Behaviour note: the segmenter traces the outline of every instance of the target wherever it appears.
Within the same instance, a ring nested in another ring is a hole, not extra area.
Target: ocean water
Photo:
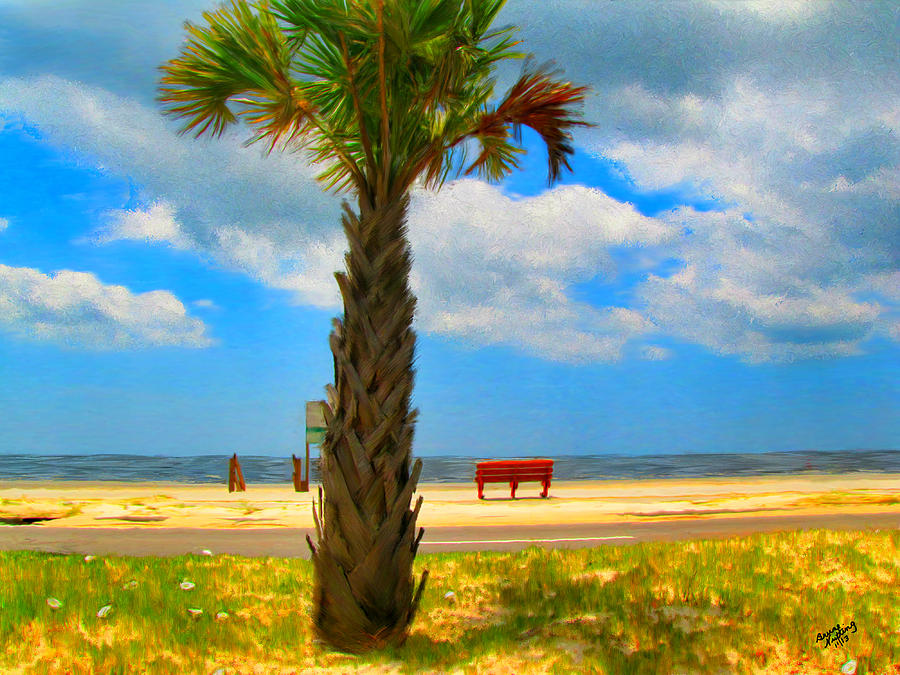
[[[725,477],[784,474],[869,472],[900,473],[900,450],[852,450],[843,452],[809,451],[732,454],[698,454],[629,456],[619,455],[541,455],[554,460],[553,478],[557,480],[580,480]],[[0,481],[10,480],[164,482],[222,484],[227,483],[230,454],[176,457],[111,454],[77,455],[46,455],[0,454]],[[420,482],[438,483],[469,482],[474,480],[475,464],[486,459],[527,459],[536,457],[502,458],[498,457],[422,456],[424,464]],[[292,475],[291,457],[238,456],[246,483],[290,483]],[[309,480],[315,484],[319,479],[318,458],[312,457]]]

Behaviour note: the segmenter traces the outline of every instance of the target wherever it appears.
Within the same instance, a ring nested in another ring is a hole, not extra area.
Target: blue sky
[[[545,152],[529,132],[522,169],[497,186],[462,178],[436,193],[414,192],[409,222],[417,312],[416,455],[530,456],[900,448],[900,70],[896,39],[900,10],[892,3],[717,2],[660,3],[510,2],[497,23],[521,26],[520,37],[540,62],[553,58],[571,81],[592,86],[584,116],[597,127],[575,134],[574,172],[548,190]],[[343,265],[339,198],[320,191],[313,168],[293,156],[262,156],[239,129],[214,142],[181,136],[155,103],[157,66],[178,54],[184,20],[197,20],[207,1],[0,0],[0,410],[0,453],[292,454],[303,447],[303,401],[320,398],[333,373],[327,337],[340,304],[332,273]],[[498,96],[520,72],[517,63],[499,72]]]

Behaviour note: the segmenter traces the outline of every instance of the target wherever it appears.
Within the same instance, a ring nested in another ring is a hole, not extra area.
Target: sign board
[[[324,401],[311,401],[306,403],[306,442],[309,443],[321,444],[324,440],[327,428],[323,411]]]

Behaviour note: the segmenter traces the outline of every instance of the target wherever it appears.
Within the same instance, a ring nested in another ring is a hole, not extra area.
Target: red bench
[[[512,460],[490,461],[481,462],[476,465],[476,475],[475,480],[478,485],[478,498],[483,499],[484,483],[508,482],[511,488],[511,498],[515,499],[515,492],[520,482],[531,481],[541,482],[543,489],[540,497],[547,498],[552,475],[553,460],[545,459],[538,459],[534,460]]]

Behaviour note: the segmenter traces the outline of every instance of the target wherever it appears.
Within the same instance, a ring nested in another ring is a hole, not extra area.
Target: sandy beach
[[[539,484],[521,484],[513,501],[505,484],[486,485],[484,500],[478,500],[475,483],[420,483],[417,494],[425,499],[417,522],[426,529],[420,550],[427,552],[519,549],[531,545],[568,548],[649,541],[748,535],[754,532],[816,528],[855,529],[900,527],[900,474],[859,473],[844,475],[801,475],[773,477],[553,482],[548,499],[539,498]],[[33,550],[63,553],[167,556],[198,553],[203,549],[246,556],[309,557],[305,536],[315,537],[311,506],[319,491],[316,484],[309,493],[296,493],[290,484],[249,484],[245,492],[228,493],[226,486],[164,483],[0,481],[0,550]]]
[[[425,527],[536,525],[542,526],[736,517],[769,517],[795,515],[874,513],[900,513],[900,474],[874,474],[780,476],[776,477],[594,481],[561,481],[552,483],[549,498],[541,500],[539,484],[520,484],[515,501],[510,499],[508,486],[490,483],[485,489],[485,500],[478,500],[475,483],[421,483],[416,494],[425,498],[418,522]],[[318,496],[318,485],[312,485],[310,493],[296,493],[290,484],[250,484],[245,492],[229,493],[224,485],[194,485],[163,483],[121,483],[0,481],[0,520],[8,526],[30,522],[41,528],[196,528],[200,529],[313,528],[311,501]]]

